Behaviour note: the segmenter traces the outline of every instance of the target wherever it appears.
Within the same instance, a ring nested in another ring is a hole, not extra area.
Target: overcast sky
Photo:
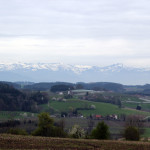
[[[47,63],[62,62],[68,64],[83,64],[104,66],[116,63],[122,63],[129,66],[135,66],[150,67],[150,0],[0,0],[0,62],[38,62]]]

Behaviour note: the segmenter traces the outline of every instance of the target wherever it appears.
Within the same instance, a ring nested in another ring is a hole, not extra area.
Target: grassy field
[[[145,131],[144,134],[140,137],[145,137],[150,138],[150,128],[145,128],[144,127]]]
[[[147,116],[149,116],[150,114],[149,112],[138,111],[136,110],[132,110],[124,108],[118,108],[118,106],[111,104],[107,103],[95,102],[88,101],[76,99],[70,99],[65,102],[54,101],[50,101],[49,106],[47,104],[41,105],[42,108],[44,112],[44,110],[48,110],[50,107],[54,109],[54,111],[59,113],[64,111],[68,111],[72,109],[81,108],[86,108],[92,105],[95,105],[96,107],[96,109],[94,110],[82,110],[78,111],[80,112],[85,116],[89,116],[91,114],[100,114],[105,116],[111,114],[118,114],[116,115],[125,114],[127,115],[132,114],[141,114]]]
[[[16,111],[0,111],[0,121],[5,121],[15,119],[19,119],[26,118],[31,117],[29,118],[37,116],[37,114],[26,112],[24,112],[20,111],[22,112]]]
[[[134,103],[130,102],[132,103],[123,103],[124,106],[127,107],[136,109],[137,105],[141,106],[142,110],[150,110],[150,104],[148,103],[149,104],[145,103]]]
[[[0,137],[0,149],[40,149],[59,150],[149,150],[150,148],[150,143],[148,142],[138,142],[120,141],[113,141],[107,140],[109,141],[91,140],[76,139],[52,138],[40,137],[24,136],[1,134]]]
[[[138,102],[142,102],[144,101],[134,96],[128,96],[126,95],[121,97],[121,101],[129,101]]]

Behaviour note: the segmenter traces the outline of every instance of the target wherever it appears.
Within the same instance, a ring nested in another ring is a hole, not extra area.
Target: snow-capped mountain
[[[92,66],[80,65],[67,65],[60,63],[52,63],[48,64],[44,63],[39,63],[35,64],[29,63],[11,63],[3,64],[5,63],[0,63],[0,71],[8,71],[22,69],[35,71],[39,70],[43,70],[44,68],[44,70],[59,71],[61,69],[65,71],[65,70],[67,71],[71,70],[75,73],[82,73],[80,72],[85,71],[91,68],[92,68]]]
[[[122,64],[114,64],[109,66],[103,67],[96,66],[82,65],[67,65],[60,63],[35,63],[37,64],[31,63],[0,63],[0,80],[3,81],[22,81],[43,82],[61,81],[72,82],[98,82],[102,81],[107,82],[114,82],[126,84],[141,84],[150,83],[150,69],[148,68],[134,68],[126,67]]]

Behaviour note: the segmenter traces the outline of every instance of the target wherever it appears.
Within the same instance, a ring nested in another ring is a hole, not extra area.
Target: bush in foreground
[[[39,121],[38,128],[31,134],[35,136],[39,136],[54,137],[65,137],[66,135],[66,134],[61,127],[58,127],[54,126],[54,122],[52,118],[49,117],[51,116],[47,113],[42,113],[38,115]]]
[[[124,132],[124,136],[126,140],[135,141],[139,141],[140,137],[140,135],[139,131],[136,127],[130,126],[128,127],[126,127]]]
[[[103,123],[105,122],[103,121],[99,123],[98,124],[96,128],[92,130],[91,137],[95,139],[109,139],[110,135],[109,128],[107,125],[108,124]]]
[[[72,138],[85,138],[85,133],[84,129],[83,129],[78,125],[74,125],[69,133],[70,134]]]
[[[28,134],[25,130],[13,128],[10,129],[6,132],[9,134],[22,135],[28,135]]]

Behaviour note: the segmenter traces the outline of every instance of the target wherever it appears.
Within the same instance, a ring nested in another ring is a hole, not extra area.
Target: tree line
[[[99,122],[95,128],[93,128],[93,125],[95,125],[91,122],[89,122],[88,130],[87,131],[79,126],[80,125],[74,125],[69,131],[65,131],[65,122],[62,120],[58,122],[55,123],[48,113],[43,112],[38,115],[38,125],[36,129],[32,132],[30,134],[34,136],[54,137],[72,138],[91,139],[107,140],[111,138],[111,134],[108,125],[103,121]],[[126,122],[125,128],[124,129],[122,135],[126,140],[137,141],[139,141],[141,136],[144,133],[143,126],[144,128],[143,124],[140,119],[139,116],[129,116]],[[13,122],[8,122],[6,123],[10,125],[7,127],[10,127],[8,131],[7,129],[7,133],[12,134],[28,135],[28,133],[24,130],[17,128],[10,128],[15,124],[19,125],[17,121]]]

